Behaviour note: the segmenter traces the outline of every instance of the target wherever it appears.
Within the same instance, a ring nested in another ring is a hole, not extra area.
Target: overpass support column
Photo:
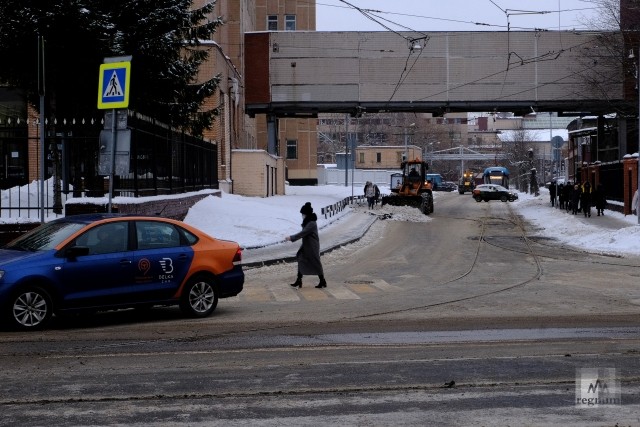
[[[278,147],[278,120],[276,116],[270,113],[267,117],[267,151],[269,154],[278,155],[277,149]]]

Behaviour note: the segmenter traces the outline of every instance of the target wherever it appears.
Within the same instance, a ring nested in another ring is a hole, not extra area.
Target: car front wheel
[[[19,329],[26,330],[33,330],[42,328],[51,318],[53,311],[53,304],[50,296],[44,289],[34,286],[22,289],[12,298],[10,306],[10,318],[13,325]]]
[[[500,200],[503,202],[507,202],[508,200],[507,196],[503,195],[504,196],[501,196]]]
[[[482,197],[475,197],[474,200],[475,198],[476,202],[480,202],[482,201]]]
[[[185,287],[180,304],[181,311],[190,317],[201,318],[209,316],[216,308],[218,301],[218,294],[215,288],[214,279],[203,276],[199,276],[190,280]]]

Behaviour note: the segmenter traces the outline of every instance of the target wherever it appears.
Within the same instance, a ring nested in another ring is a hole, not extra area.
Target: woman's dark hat
[[[310,202],[308,202],[304,204],[300,210],[300,213],[307,215],[309,215],[313,213],[313,209]]]

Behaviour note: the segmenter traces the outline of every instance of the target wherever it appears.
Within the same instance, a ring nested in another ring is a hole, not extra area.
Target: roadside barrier
[[[321,209],[321,212],[325,219],[334,215],[342,211],[346,207],[352,204],[356,203],[360,204],[364,202],[365,198],[364,196],[349,196],[340,201],[335,203],[331,205],[326,206]]]

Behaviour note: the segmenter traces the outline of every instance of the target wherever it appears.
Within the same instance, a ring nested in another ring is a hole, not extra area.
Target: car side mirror
[[[70,259],[74,259],[79,256],[84,256],[89,255],[90,251],[89,247],[85,246],[71,246],[64,251],[64,255],[65,257]]]

